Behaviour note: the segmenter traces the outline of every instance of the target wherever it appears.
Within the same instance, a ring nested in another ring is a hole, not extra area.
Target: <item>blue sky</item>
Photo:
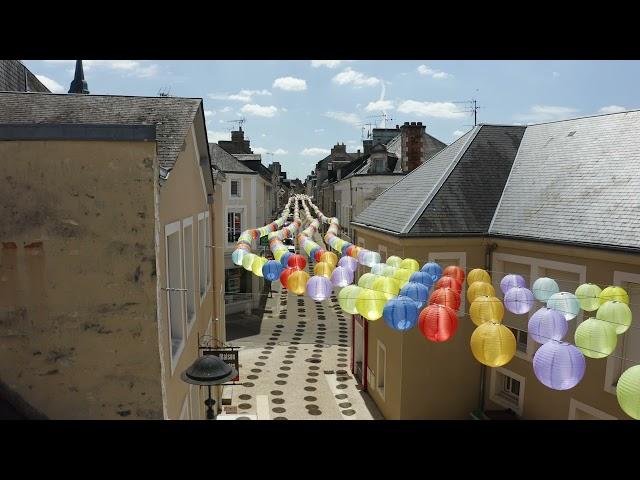
[[[377,122],[382,127],[381,118],[368,118],[387,113],[389,126],[409,121],[423,121],[428,133],[449,144],[473,125],[472,115],[464,112],[466,106],[455,102],[479,98],[478,123],[525,124],[640,108],[637,92],[640,70],[640,61],[379,61],[177,61],[102,60],[85,62],[85,76],[92,94],[156,96],[161,89],[173,96],[200,97],[204,99],[209,141],[229,138],[234,119],[245,118],[244,128],[255,153],[263,153],[263,164],[280,161],[289,178],[304,178],[336,142],[344,142],[354,152],[361,147],[362,124]],[[73,77],[74,61],[28,60],[24,63],[53,91],[66,92]]]

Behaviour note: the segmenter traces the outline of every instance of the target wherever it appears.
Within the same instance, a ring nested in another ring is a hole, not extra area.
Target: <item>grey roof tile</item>
[[[229,173],[258,174],[255,172],[246,166],[233,155],[227,152],[216,143],[209,143],[209,151],[212,164],[219,168],[222,172]]]

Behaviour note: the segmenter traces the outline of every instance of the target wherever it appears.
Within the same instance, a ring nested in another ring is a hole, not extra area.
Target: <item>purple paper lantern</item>
[[[344,287],[352,283],[354,279],[354,272],[348,268],[340,266],[335,268],[331,274],[331,283],[335,286],[340,287]]]
[[[526,284],[525,280],[521,275],[513,274],[509,274],[504,276],[500,283],[500,287],[504,295],[512,288],[516,288],[517,287],[521,288],[525,288]]]
[[[523,314],[529,312],[533,306],[534,302],[534,297],[532,292],[526,288],[518,287],[514,287],[507,291],[504,297],[504,303],[507,310],[515,314]]]
[[[584,375],[586,366],[585,358],[578,348],[566,342],[550,341],[540,347],[535,354],[533,360],[533,366],[534,372],[539,381],[549,388],[556,390],[567,390],[573,388],[580,382]]]
[[[531,316],[528,323],[528,334],[536,343],[544,344],[552,340],[561,341],[568,331],[568,323],[562,313],[556,310],[550,309],[546,307],[542,307]]]
[[[418,271],[413,273],[410,277],[409,282],[415,282],[420,283],[424,285],[429,289],[433,286],[434,283],[433,276],[427,272]]]
[[[308,294],[313,300],[318,301],[323,301],[331,295],[332,291],[332,286],[331,281],[327,278],[323,276],[312,276],[308,281],[306,285],[306,289]]]
[[[353,272],[357,269],[358,265],[358,261],[354,258],[350,256],[342,256],[338,262],[338,266],[349,269]]]
[[[416,302],[419,308],[425,306],[429,297],[429,290],[424,284],[416,282],[409,282],[404,285],[400,291],[399,295],[409,298]]]

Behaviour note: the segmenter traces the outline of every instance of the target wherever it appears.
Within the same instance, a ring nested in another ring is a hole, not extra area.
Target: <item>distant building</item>
[[[27,92],[41,92],[50,93],[50,91],[23,63],[19,60],[0,60],[0,91]]]

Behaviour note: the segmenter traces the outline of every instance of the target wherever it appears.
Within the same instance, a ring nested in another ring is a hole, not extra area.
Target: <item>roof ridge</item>
[[[586,115],[564,119],[550,121],[530,124],[524,126],[528,127],[542,125],[565,122],[589,118],[600,117],[611,115],[618,115],[623,114],[640,112],[640,108],[636,109],[625,110],[620,112],[597,113],[597,114]]]
[[[475,127],[464,135],[469,135],[469,136],[438,181],[431,190],[422,203],[414,213],[405,226],[400,229],[400,234],[408,233],[427,207],[446,180],[451,174],[462,157],[481,129],[482,125]],[[434,158],[447,148],[440,150],[437,155],[432,156],[430,160]],[[449,147],[453,145],[463,138],[463,136],[452,143]],[[427,165],[430,162],[424,162],[421,166]]]
[[[25,95],[23,94],[34,95],[61,96],[76,98],[80,97],[83,98],[108,97],[130,98],[159,99],[167,99],[190,100],[198,100],[203,101],[203,97],[190,97],[168,96],[156,96],[134,95],[124,95],[102,94],[74,94],[64,93],[42,92],[37,92],[31,91],[27,92],[5,91],[0,91],[0,94],[6,94]]]

